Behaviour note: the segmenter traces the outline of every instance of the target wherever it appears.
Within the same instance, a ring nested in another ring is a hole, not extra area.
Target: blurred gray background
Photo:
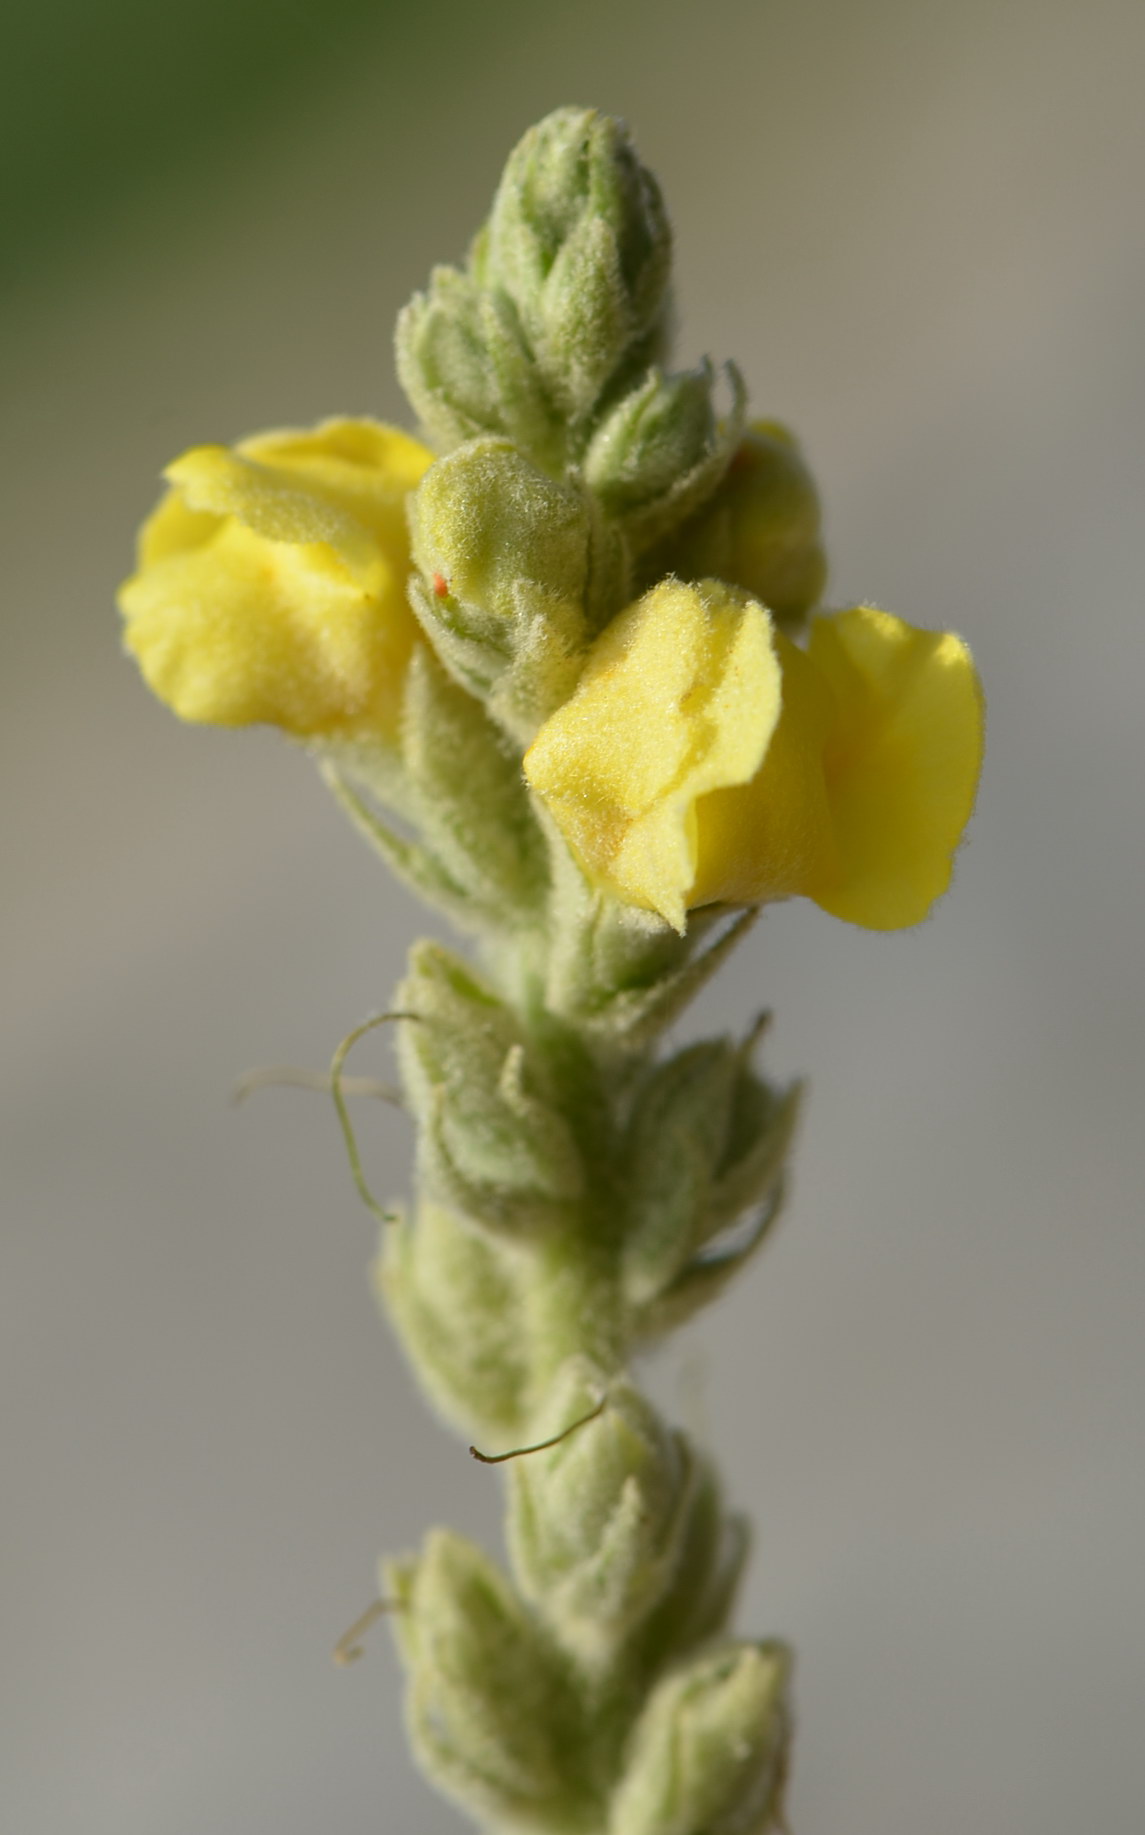
[[[459,256],[518,132],[560,101],[624,113],[663,181],[678,230],[681,358],[737,356],[761,411],[788,419],[803,436],[827,502],[836,601],[865,598],[972,640],[990,695],[990,745],[980,804],[950,898],[917,934],[869,936],[798,904],[772,912],[688,1028],[717,1028],[774,1004],[768,1067],[813,1080],[792,1203],[774,1243],[732,1298],[648,1373],[657,1394],[709,1437],[760,1533],[740,1624],[797,1644],[799,1728],[790,1816],[797,1835],[1135,1835],[1145,1824],[1145,1495],[1141,1477],[1145,1291],[1141,781],[1145,262],[1142,214],[1144,10],[1127,0],[906,0],[478,7],[258,0],[177,10],[153,0],[57,1],[15,15],[4,154],[13,197],[0,342],[3,401],[4,1094],[2,1827],[16,1835],[311,1835],[317,1829],[446,1835],[462,1823],[416,1779],[403,1748],[396,1666],[383,1630],[355,1670],[332,1668],[329,1646],[374,1594],[374,1559],[445,1519],[496,1545],[499,1485],[427,1416],[367,1293],[373,1226],[356,1201],[328,1103],[288,1090],[228,1108],[229,1085],[252,1062],[323,1066],[342,1033],[385,1000],[421,919],[338,819],[303,757],[273,736],[183,729],[149,698],[118,651],[112,596],[164,462],[188,444],[341,412],[403,416],[388,349],[393,315],[435,260]],[[366,1157],[379,1187],[404,1189],[411,1143],[401,1116],[369,1111]]]

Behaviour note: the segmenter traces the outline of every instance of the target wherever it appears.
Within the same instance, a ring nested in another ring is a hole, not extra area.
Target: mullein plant
[[[802,895],[846,921],[884,931],[917,924],[944,891],[975,794],[983,743],[983,697],[967,645],[868,605],[818,611],[826,574],[817,493],[796,439],[776,422],[750,419],[736,366],[671,370],[670,231],[658,188],[621,123],[593,111],[559,109],[517,145],[464,266],[437,268],[397,321],[397,369],[419,425],[418,437],[368,419],[338,419],[188,451],[166,471],[170,489],[140,534],[138,570],[121,591],[127,645],[156,695],[189,722],[277,725],[310,751],[340,805],[393,871],[471,938],[471,955],[418,941],[391,1006],[405,1103],[419,1130],[415,1202],[382,1215],[376,1289],[428,1399],[451,1426],[506,1463],[508,1568],[445,1528],[384,1567],[382,1587],[407,1675],[409,1736],[425,1774],[485,1828],[545,1835],[748,1835],[780,1825],[792,1717],[788,1647],[728,1629],[749,1539],[704,1451],[662,1417],[635,1382],[632,1359],[716,1299],[765,1241],[779,1210],[799,1091],[767,1080],[752,1062],[760,1029],[679,1046],[671,1028],[768,902]],[[338,1052],[331,1078],[362,1193],[341,1065],[361,1026]]]

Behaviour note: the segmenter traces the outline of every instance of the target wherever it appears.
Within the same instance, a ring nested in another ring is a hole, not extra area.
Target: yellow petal
[[[656,911],[682,931],[697,864],[696,802],[708,791],[750,780],[762,761],[780,712],[780,673],[769,620],[763,609],[712,580],[689,586],[669,578],[621,613],[594,644],[576,692],[543,726],[525,758],[526,778],[548,806],[590,878],[627,903]]]
[[[180,489],[171,487],[141,527],[138,542],[138,558],[141,569],[203,545],[217,533],[222,523],[222,517],[209,511],[190,509]]]
[[[338,418],[325,421],[313,430],[285,430],[260,434],[241,441],[236,450],[246,458],[257,460],[304,484],[313,493],[322,494],[368,529],[384,550],[399,545],[404,553],[408,542],[406,500],[431,465],[435,456],[422,444],[399,429],[365,419]]]
[[[950,883],[953,854],[973,808],[984,743],[984,697],[969,649],[957,635],[921,631],[871,606],[812,621],[808,659],[831,686],[837,704],[834,727],[824,753],[824,772],[838,855],[836,879],[809,890],[821,907],[837,916],[873,929],[894,929],[919,922]]]
[[[234,451],[219,446],[194,448],[168,468],[172,489],[141,531],[138,572],[120,591],[128,644],[153,690],[184,719],[229,725],[268,720],[299,736],[396,732],[404,674],[418,629],[404,597],[409,558],[404,500],[431,462],[429,451],[398,431],[368,421],[327,421],[311,432],[291,430],[254,436]]]
[[[576,694],[543,727],[525,761],[527,778],[549,808],[591,879],[627,903],[655,910],[682,929],[686,909],[714,902],[753,904],[803,893],[842,918],[877,930],[918,923],[949,882],[952,857],[972,808],[982,753],[983,701],[972,658],[958,637],[921,631],[868,606],[814,621],[806,654],[778,631],[760,606],[712,580],[694,588],[669,579],[628,609],[597,639]]]
[[[334,549],[346,567],[365,582],[378,550],[367,529],[348,509],[302,479],[296,480],[281,469],[239,455],[222,446],[200,446],[189,451],[168,467],[165,476],[181,493],[184,502],[192,512],[209,512],[221,518],[232,516],[249,530],[273,542],[299,545],[325,543]]]
[[[823,763],[824,748],[834,713],[832,694],[806,656],[779,631],[772,636],[781,671],[782,710],[761,765],[748,782],[711,791],[697,804],[695,816],[698,839],[696,871],[688,902],[692,907],[714,902],[754,904],[804,893],[836,876],[837,855]]]
[[[404,578],[391,575],[381,590],[364,591],[324,544],[296,545],[267,541],[230,519],[209,543],[145,569],[122,588],[121,605],[127,620],[125,640],[153,691],[183,719],[225,725],[271,722],[300,737],[374,731],[390,737],[396,729],[403,679],[417,630],[404,598]]]

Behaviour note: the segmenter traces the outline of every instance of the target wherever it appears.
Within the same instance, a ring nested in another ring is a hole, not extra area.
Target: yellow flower
[[[795,647],[760,604],[713,579],[692,586],[669,578],[627,608],[597,639],[574,696],[545,723],[524,760],[527,780],[549,809],[590,879],[626,903],[657,912],[682,931],[687,909],[714,902],[749,905],[801,893],[842,918],[877,930],[918,923],[949,884],[953,853],[972,810],[982,753],[984,705],[970,650],[953,634],[931,634],[866,605],[812,621],[807,651]]]
[[[153,691],[183,719],[227,726],[271,721],[297,737],[395,735],[404,675],[418,630],[404,591],[410,564],[404,500],[433,460],[426,448],[398,430],[365,420],[336,419],[308,431],[285,430],[249,437],[232,450],[219,446],[194,447],[166,470],[172,488],[140,531],[138,570],[120,591],[126,642]]]

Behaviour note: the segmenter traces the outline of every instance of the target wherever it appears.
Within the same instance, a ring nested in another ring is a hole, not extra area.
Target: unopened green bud
[[[607,413],[594,433],[584,461],[585,478],[607,512],[619,520],[634,553],[662,540],[716,490],[740,442],[747,396],[735,366],[726,364],[718,377],[707,360],[695,370],[666,377],[654,369]],[[728,407],[722,417],[717,411],[715,392],[719,379],[727,383]]]
[[[733,1088],[725,1145],[708,1195],[702,1235],[705,1244],[739,1219],[749,1208],[767,1204],[781,1180],[799,1114],[803,1085],[797,1082],[779,1091],[743,1064]]]
[[[487,288],[502,288],[514,301],[552,399],[572,421],[587,421],[605,388],[625,363],[637,371],[661,354],[666,339],[671,248],[670,232],[657,182],[639,160],[623,123],[594,111],[564,107],[528,131],[509,158],[489,218],[473,253],[474,276]]]
[[[374,1273],[377,1295],[391,1318],[411,1364],[436,1407],[454,1427],[487,1443],[511,1445],[525,1432],[533,1395],[518,1255],[513,1246],[443,1206],[425,1202],[419,1208],[416,1221],[402,1219],[384,1226]]]
[[[395,336],[398,376],[428,435],[441,452],[480,435],[492,434],[510,437],[548,468],[560,468],[564,434],[553,411],[513,302],[503,291],[480,288],[470,275],[446,266],[434,270],[427,293],[415,295],[399,317]]]
[[[749,1526],[743,1515],[725,1513],[716,1475],[706,1461],[701,1461],[674,1582],[640,1634],[640,1656],[646,1674],[657,1674],[670,1661],[680,1658],[727,1630],[750,1544]]]
[[[683,936],[657,914],[611,900],[597,899],[570,855],[553,858],[554,897],[569,927],[550,956],[550,1001],[555,1010],[570,1014],[607,1049],[647,1052],[714,975],[758,915],[748,909],[729,926],[725,909],[714,905],[692,911]]]
[[[479,1549],[455,1534],[437,1529],[428,1536],[421,1557],[414,1562],[387,1564],[384,1587],[397,1606],[393,1622],[408,1677],[407,1715],[415,1753],[431,1781],[484,1822],[515,1831],[584,1827],[574,1726],[575,1704],[567,1696],[562,1677],[504,1576]]]
[[[651,370],[643,385],[629,392],[598,426],[584,458],[584,477],[611,515],[618,515],[666,492],[711,444],[715,423],[712,402],[712,374],[709,364],[698,369],[670,376]]]
[[[705,1209],[716,1168],[724,1152],[740,1053],[730,1040],[698,1042],[656,1066],[641,1093],[631,1123],[627,1155],[629,1196],[624,1252],[624,1286],[629,1300],[639,1306],[667,1286],[698,1248]]]
[[[555,1448],[519,1461],[513,1469],[509,1532],[515,1573],[525,1595],[533,1601],[565,1648],[589,1669],[597,1669],[614,1656],[621,1641],[662,1599],[676,1575],[696,1487],[696,1464],[683,1436],[666,1428],[650,1404],[626,1380],[615,1380],[607,1389],[607,1404],[595,1418],[584,1420],[605,1392],[598,1375],[579,1358],[565,1366],[537,1431],[545,1440],[572,1428]]]
[[[627,1152],[629,1195],[623,1265],[626,1296],[638,1311],[670,1292],[710,1250],[713,1240],[751,1206],[765,1204],[779,1181],[794,1122],[798,1091],[776,1093],[745,1062],[749,1048],[724,1039],[696,1043],[656,1066],[640,1095],[631,1121]],[[742,1244],[729,1244],[718,1261],[739,1260],[755,1246],[750,1232]]]
[[[822,541],[820,504],[814,481],[792,434],[775,422],[755,423],[741,442],[717,490],[695,516],[653,552],[646,565],[657,575],[670,571],[688,579],[716,577],[746,590],[782,621],[797,622],[820,600],[826,577],[826,559]]]
[[[521,582],[529,582],[551,598],[559,621],[579,610],[587,593],[590,543],[590,509],[581,491],[550,479],[508,440],[485,438],[470,442],[429,469],[412,501],[413,559],[427,580],[443,579],[447,589],[436,596],[458,608],[454,622],[472,621],[475,635],[485,631],[502,641],[518,612]]]
[[[430,1191],[489,1228],[519,1234],[571,1223],[584,1186],[584,1168],[573,1135],[546,1085],[545,1075],[510,1009],[474,977],[468,966],[441,946],[423,941],[412,948],[409,973],[396,994],[400,1010],[416,1016],[400,1027],[399,1059],[409,1104],[419,1123],[420,1169]]]
[[[443,661],[463,686],[487,700],[492,712],[524,743],[542,719],[571,694],[593,629],[621,603],[628,584],[619,534],[605,527],[590,498],[579,488],[550,479],[506,440],[486,439],[471,442],[431,467],[412,503],[413,554],[421,575],[412,592],[416,610]]]
[[[782,1797],[790,1730],[787,1690],[791,1663],[787,1648],[773,1641],[755,1644],[730,1643],[691,1660],[658,1684],[635,1729],[628,1765],[613,1802],[608,1835],[759,1835],[782,1824]]]

